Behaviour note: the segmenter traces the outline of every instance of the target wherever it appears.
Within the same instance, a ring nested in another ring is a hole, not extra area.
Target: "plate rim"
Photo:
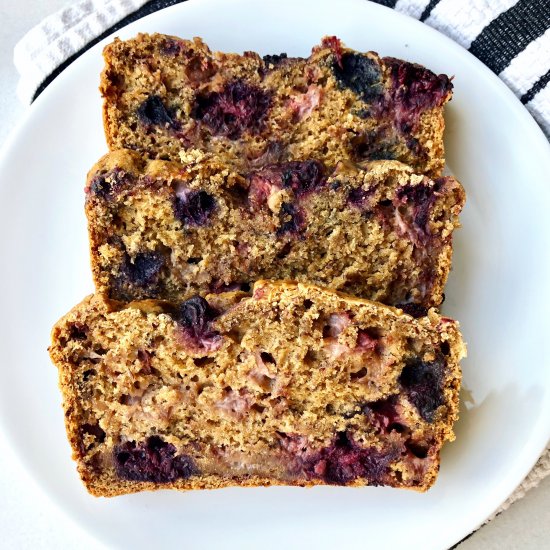
[[[82,54],[54,79],[27,110],[4,142],[0,151],[0,175],[7,164],[11,149],[15,148],[34,117],[57,91],[86,60],[94,55],[116,36],[140,32],[139,27],[144,21],[165,16],[170,12],[184,12],[190,4],[207,4],[224,8],[224,0],[186,0],[188,1],[164,8],[146,16],[112,33]],[[447,36],[415,19],[382,5],[356,0],[342,0],[351,7],[368,4],[368,10],[390,12],[391,16],[401,20],[406,25],[422,27],[428,41],[435,35],[468,59],[468,64],[476,66],[485,76],[493,81],[505,101],[512,104],[515,111],[521,114],[522,122],[528,125],[537,137],[537,144],[546,156],[546,164],[550,167],[550,144],[544,133],[527,109],[499,77],[467,50]],[[21,447],[14,439],[3,416],[0,416],[0,438],[7,449],[11,460],[55,506],[58,511],[86,532],[90,536],[103,543],[103,537],[91,532],[83,521],[74,513],[64,507],[61,495],[53,494],[37,475],[29,460],[20,452],[15,451]],[[540,438],[531,436],[525,447],[529,446],[536,451],[530,453],[530,460],[523,462],[524,468],[517,468],[515,477],[508,476],[509,482],[508,488],[500,491],[498,498],[493,498],[491,508],[472,530],[482,525],[515,490],[533,467],[550,442],[550,425],[541,426]],[[233,0],[233,4],[251,4],[254,0]],[[276,0],[264,0],[264,4],[270,3],[277,6]],[[319,3],[314,0],[304,0],[313,6]],[[322,3],[330,4],[335,0],[318,0]],[[538,441],[538,445],[534,445],[534,438]],[[457,538],[454,543],[460,542],[461,538]],[[0,182],[0,189],[5,185]],[[464,532],[463,537],[469,534]]]

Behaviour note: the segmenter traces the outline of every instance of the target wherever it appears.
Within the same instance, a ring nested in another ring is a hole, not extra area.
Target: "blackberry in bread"
[[[305,284],[261,281],[255,285],[252,297],[240,292],[194,297],[182,302],[143,301],[126,304],[102,299],[99,295],[88,297],[58,322],[52,331],[51,358],[58,368],[67,432],[80,475],[87,489],[97,497],[164,488],[189,489],[267,485],[385,485],[425,491],[434,483],[439,469],[440,448],[454,437],[452,428],[458,414],[458,395],[461,376],[459,362],[465,351],[456,322],[430,311],[428,316],[417,320],[397,309]]]
[[[418,315],[440,305],[451,262],[453,230],[459,225],[458,216],[465,199],[461,185],[451,176],[433,180],[396,161],[376,161],[360,165],[341,161],[333,169],[314,159],[268,165],[248,172],[238,171],[213,159],[187,158],[184,164],[148,159],[128,150],[109,153],[93,168],[88,176],[86,206],[91,246],[92,269],[97,291],[117,300],[127,301],[151,298],[177,301],[198,294],[248,288],[257,279],[292,279],[321,285],[403,308]]]
[[[126,148],[140,151],[153,158],[177,161],[181,149],[197,149],[226,157],[227,161],[254,167],[277,162],[315,158],[331,165],[342,159],[359,160],[398,160],[413,167],[416,172],[438,177],[444,166],[443,132],[444,128],[443,106],[452,96],[452,83],[446,75],[437,75],[422,66],[371,52],[363,53],[347,48],[335,37],[325,37],[307,58],[289,57],[285,54],[261,57],[252,51],[239,54],[212,52],[198,37],[191,41],[159,34],[139,34],[136,38],[125,41],[117,39],[104,50],[105,64],[100,87],[104,100],[104,124],[108,144],[111,150]]]

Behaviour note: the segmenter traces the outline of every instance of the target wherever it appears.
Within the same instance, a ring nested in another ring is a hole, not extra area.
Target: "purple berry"
[[[379,485],[384,484],[389,465],[398,455],[397,451],[380,451],[374,448],[364,448],[355,443],[347,433],[341,431],[332,444],[318,452],[316,456],[307,460],[304,468],[306,475],[323,479],[327,483],[337,485],[344,485],[359,478],[366,479],[370,485]]]
[[[370,188],[366,190],[362,188],[354,188],[349,191],[347,199],[349,204],[356,207],[360,208],[364,207],[369,198],[374,194],[375,188]]]
[[[362,407],[362,413],[373,416],[380,427],[385,428],[391,424],[398,421],[399,415],[396,409],[396,405],[397,401],[395,396],[390,396],[389,398],[381,399],[377,401],[368,403]]]
[[[209,304],[205,299],[197,295],[185,301],[180,305],[179,312],[178,321],[183,327],[200,332],[202,332],[208,323],[215,319],[217,316],[217,312]]]
[[[82,323],[77,323],[70,324],[69,329],[69,338],[72,340],[86,340],[89,327]]]
[[[176,448],[171,444],[167,443],[157,436],[151,436],[144,442],[136,443],[132,441],[118,445],[114,451],[114,456],[116,472],[120,478],[133,481],[142,481],[158,483],[168,483],[180,479],[186,479],[199,472],[192,458],[186,455],[176,455]]]
[[[399,308],[405,313],[415,318],[419,318],[427,315],[427,308],[420,304],[416,303],[408,302],[410,303],[399,303],[394,306]]]
[[[143,124],[148,125],[160,125],[174,127],[174,128],[178,126],[178,124],[173,117],[173,114],[168,110],[159,96],[153,95],[150,96],[138,107],[137,112],[138,117]]]
[[[192,117],[200,121],[209,128],[214,135],[221,135],[233,139],[238,139],[246,131],[257,133],[263,128],[264,122],[271,104],[271,98],[267,92],[256,86],[249,84],[242,80],[236,80],[227,84],[223,91],[197,95]]]
[[[162,53],[167,56],[175,56],[181,53],[183,46],[182,42],[173,38],[167,37],[162,45],[161,50]]]
[[[364,101],[371,103],[382,94],[383,90],[381,79],[381,73],[379,64],[373,59],[365,55],[347,52],[341,56],[341,63],[335,62],[332,67],[333,72],[340,87],[350,89],[358,95]]]
[[[405,143],[408,149],[417,157],[425,162],[428,158],[428,153],[423,147],[418,139],[410,135],[407,135],[405,141]]]
[[[119,168],[115,168],[112,170],[95,176],[85,190],[88,195],[95,196],[105,199],[111,199],[123,190],[123,189],[129,182],[128,174]]]
[[[87,190],[93,195],[97,195],[101,197],[105,197],[110,194],[111,190],[111,184],[104,175],[97,175],[91,182]]]
[[[341,69],[343,65],[342,60],[343,53],[342,44],[341,40],[335,36],[327,36],[322,39],[321,47],[326,48],[332,50],[333,55],[335,64]]]
[[[188,191],[180,192],[176,195],[174,202],[174,216],[185,225],[192,226],[200,226],[206,223],[216,207],[216,199],[211,195],[204,191]]]
[[[300,196],[316,189],[325,183],[324,174],[324,166],[321,162],[313,160],[289,162],[279,165],[281,172],[281,181],[283,188],[292,189],[296,196]]]
[[[375,402],[368,403],[362,407],[362,412],[369,417],[374,426],[377,427],[380,432],[387,433],[394,431],[401,433],[405,432],[407,428],[404,424],[396,408],[397,400],[395,396],[391,396],[388,398],[379,400]]]
[[[396,191],[396,198],[402,203],[410,206],[411,210],[413,224],[419,235],[424,238],[428,236],[428,226],[430,211],[436,199],[436,191],[435,186],[431,186],[424,183],[420,183],[416,185],[407,185],[403,186]]]
[[[282,62],[288,58],[288,57],[286,53],[282,53],[280,54],[270,54],[263,56],[263,60],[266,66],[267,66],[271,65],[276,66],[282,63]]]
[[[141,252],[136,254],[133,261],[127,253],[124,262],[121,268],[123,278],[132,285],[143,288],[155,285],[158,281],[161,271],[164,266],[164,257],[159,252]]]
[[[281,187],[281,175],[277,168],[272,168],[270,165],[261,170],[249,173],[248,202],[254,208],[259,208],[266,204],[271,195],[280,191]]]
[[[437,75],[421,66],[393,58],[388,57],[383,60],[390,70],[391,86],[387,96],[383,101],[385,107],[395,110],[397,126],[400,130],[406,133],[411,131],[416,124],[422,112],[441,106],[453,87],[449,78],[445,74]]]
[[[316,190],[326,182],[324,175],[324,166],[321,162],[314,160],[305,160],[265,165],[262,169],[249,173],[248,201],[252,206],[259,207],[266,203],[271,195],[285,188],[293,191],[294,195],[298,198]]]
[[[279,212],[279,226],[277,229],[276,233],[278,237],[288,234],[292,234],[296,235],[303,231],[305,224],[304,216],[301,210],[291,203],[283,203]]]
[[[403,388],[409,400],[417,409],[421,417],[428,422],[433,422],[435,413],[438,408],[445,403],[443,392],[443,386],[445,371],[445,362],[442,356],[438,355],[435,360],[426,362],[418,358],[410,360],[403,369],[399,378],[399,383]]]
[[[218,332],[212,329],[212,323],[218,315],[217,311],[211,307],[205,299],[197,295],[183,302],[179,307],[177,313],[173,316],[182,329],[185,343],[193,347],[202,348],[211,351],[218,348],[221,343],[222,338]]]

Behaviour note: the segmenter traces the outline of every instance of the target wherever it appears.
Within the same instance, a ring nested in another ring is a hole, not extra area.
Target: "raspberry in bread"
[[[142,34],[128,41],[116,40],[103,50],[106,64],[101,81],[101,91],[104,98],[104,125],[110,150],[125,148],[142,151],[152,158],[178,160],[180,150],[195,148],[225,156],[232,161],[257,166],[283,161],[317,158],[330,165],[347,158],[355,161],[385,159],[402,161],[421,173],[437,177],[444,166],[443,133],[444,127],[443,106],[452,96],[452,85],[448,76],[435,74],[421,66],[389,57],[381,58],[375,52],[362,53],[346,48],[336,37],[325,37],[308,58],[290,58],[284,54],[261,57],[252,51],[241,55],[212,52],[198,37],[191,41],[171,36]]]
[[[418,321],[400,310],[305,284],[258,281],[251,298],[237,292],[193,298],[178,304],[156,301],[135,302],[125,305],[90,296],[60,320],[53,329],[50,354],[59,371],[68,435],[82,480],[91,494],[107,496],[158,488],[190,489],[283,484],[292,485],[385,485],[426,491],[434,482],[438,473],[440,449],[445,441],[454,439],[452,427],[457,418],[460,375],[459,361],[465,352],[457,323],[433,312]]]
[[[150,161],[131,151],[117,151],[107,155],[93,168],[88,177],[86,205],[91,245],[92,268],[97,290],[112,299],[127,301],[151,298],[178,301],[195,294],[247,288],[257,279],[290,279],[316,283],[362,297],[398,306],[422,316],[428,308],[440,305],[451,262],[453,228],[458,227],[458,216],[464,201],[464,190],[453,177],[443,177],[432,180],[395,161],[374,161],[361,167],[350,163],[339,163],[333,171],[316,160],[275,164],[245,173],[236,171],[211,159],[195,162],[191,158],[183,165],[166,161]]]

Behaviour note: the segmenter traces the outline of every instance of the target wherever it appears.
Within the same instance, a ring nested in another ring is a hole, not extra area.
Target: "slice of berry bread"
[[[104,98],[104,124],[110,150],[126,148],[142,151],[153,158],[177,160],[180,150],[195,148],[220,154],[235,162],[256,166],[282,161],[318,158],[332,165],[344,157],[353,160],[391,159],[403,161],[420,173],[438,177],[444,165],[443,134],[444,127],[443,106],[452,96],[452,85],[448,76],[435,74],[421,66],[389,57],[381,58],[375,52],[361,53],[347,48],[335,37],[326,37],[308,58],[290,58],[285,54],[261,56],[251,51],[242,55],[213,52],[198,38],[191,41],[171,36],[142,34],[128,41],[116,40],[103,50],[106,64],[101,81],[101,91]]]
[[[68,435],[82,480],[91,494],[106,496],[158,488],[189,489],[282,484],[295,485],[381,485],[426,490],[434,483],[439,469],[439,452],[445,441],[454,439],[452,428],[458,414],[458,396],[461,376],[459,362],[465,351],[457,323],[432,312],[418,321],[396,309],[305,284],[259,281],[251,298],[237,292],[193,298],[177,304],[157,301],[136,302],[126,305],[90,296],[59,321],[53,330],[50,354],[59,371]]]
[[[458,226],[458,215],[464,203],[464,190],[453,177],[432,179],[412,173],[412,169],[396,161],[375,161],[360,167],[349,163],[339,163],[333,171],[317,160],[273,164],[244,174],[212,160],[194,162],[190,158],[184,165],[165,161],[150,161],[131,151],[117,151],[107,155],[93,168],[88,177],[86,205],[91,245],[92,267],[97,290],[112,299],[124,301],[151,298],[177,301],[195,294],[247,288],[257,279],[290,279],[311,282],[406,309],[421,316],[430,307],[440,305],[451,262],[453,229]]]

